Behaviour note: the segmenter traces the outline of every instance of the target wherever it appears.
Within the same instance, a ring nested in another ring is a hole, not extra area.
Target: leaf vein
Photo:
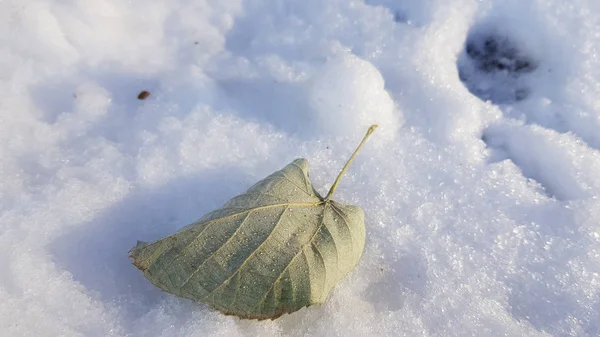
[[[352,252],[351,256],[354,256],[355,252],[354,245],[354,239],[352,233],[352,231],[349,225],[347,220],[343,215],[338,209],[335,205],[332,205],[332,208],[344,222],[349,233],[349,237],[351,242],[350,248]]]
[[[282,171],[280,171],[281,174],[283,178],[291,183],[302,191],[306,194],[310,196],[312,196],[312,195],[308,190],[303,188],[297,184]]]
[[[331,243],[335,251],[336,259],[336,264],[335,262],[336,267],[339,267],[340,256],[339,253],[335,239],[334,235],[332,234],[327,225],[325,225],[324,228],[327,232],[331,238]],[[336,273],[337,275],[337,271],[336,269]]]
[[[278,220],[277,222],[267,237],[259,245],[243,262],[236,270],[233,274],[222,282],[219,286],[209,293],[206,297],[208,297],[209,296],[220,288],[235,276],[246,264],[255,254],[269,239],[277,227],[281,222],[282,217],[283,219],[283,214],[286,212],[290,205],[286,205],[286,206],[280,215]]]
[[[275,285],[275,283],[280,282],[281,278],[288,269],[292,264],[297,257],[302,253],[304,253],[304,248],[312,244],[312,243],[319,231],[322,227],[324,223],[324,218],[327,207],[330,204],[325,202],[324,207],[322,214],[321,221],[315,232],[311,237],[308,243],[301,246],[299,251],[294,255],[290,261],[279,275],[273,284],[261,298],[259,301],[259,305],[265,299],[269,292]],[[293,279],[290,273],[290,280]],[[307,264],[308,266],[308,261]]]
[[[323,283],[321,291],[321,295],[319,298],[320,300],[323,299],[323,293],[325,292],[327,283],[327,270],[325,261],[323,255],[316,244],[312,242],[311,247],[316,251],[316,255],[318,255],[323,265],[323,270],[324,270],[323,274],[324,278],[323,279]]]
[[[180,288],[184,287],[191,279],[206,263],[209,260],[214,256],[225,246],[232,240],[239,231],[246,221],[250,216],[252,214],[252,210],[246,214],[246,215],[238,227],[230,237],[217,249],[206,258],[188,277],[181,285]]]
[[[297,167],[299,168],[302,173],[303,177],[303,180],[306,186],[307,190],[307,192],[311,189],[310,186],[311,185],[307,178],[305,177],[303,168],[298,165],[294,160],[292,163],[292,164]]]
[[[239,195],[242,196],[246,196],[259,195],[263,195],[273,197],[283,201],[284,203],[285,201],[286,200],[282,198],[273,194],[266,193],[262,192],[254,192],[250,193],[246,193]]]
[[[298,203],[300,202],[291,202],[289,203],[284,203],[268,205],[256,207],[255,208],[245,209],[243,211],[214,219],[208,221],[204,223],[205,226],[196,237],[192,240],[184,247],[183,246],[182,252],[186,250],[191,245],[206,231],[209,226],[220,221],[224,221],[237,216],[242,215],[248,212],[265,209],[284,206],[304,207],[308,207],[317,206],[323,202],[316,202],[312,203],[306,202]],[[171,237],[173,237],[181,233],[181,230],[160,240],[161,241]],[[194,227],[189,227],[186,231],[190,229]],[[175,261],[179,256],[179,255],[173,260]]]

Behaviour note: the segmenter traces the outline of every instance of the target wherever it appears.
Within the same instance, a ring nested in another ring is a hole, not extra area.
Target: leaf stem
[[[340,172],[335,180],[328,193],[324,200],[329,201],[336,189],[339,182],[354,159],[363,146],[366,141],[370,135],[374,132],[378,125],[372,125],[368,130],[364,137],[354,152]]]

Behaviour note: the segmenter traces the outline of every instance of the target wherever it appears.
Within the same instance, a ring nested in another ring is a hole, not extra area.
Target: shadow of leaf
[[[220,206],[226,201],[251,185],[254,179],[237,169],[226,168],[211,171],[173,181],[153,190],[141,189],[133,192],[126,198],[112,207],[104,211],[91,221],[80,225],[70,232],[56,240],[48,247],[56,264],[72,274],[74,279],[87,288],[91,296],[119,308],[119,313],[125,329],[131,329],[133,322],[148,313],[161,301],[170,296],[151,285],[133,265],[128,257],[128,251],[135,245],[137,240],[153,241],[170,234],[199,218],[204,214]]]
[[[423,257],[418,254],[410,253],[399,257],[389,266],[389,270],[382,269],[383,277],[378,281],[370,285],[365,291],[364,296],[373,305],[375,310],[379,312],[397,311],[401,309],[404,305],[407,292],[422,297],[425,295],[427,279],[427,267]]]

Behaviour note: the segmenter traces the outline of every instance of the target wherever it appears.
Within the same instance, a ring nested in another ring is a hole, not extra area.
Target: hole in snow
[[[519,44],[516,39],[503,32],[490,28],[486,29],[474,29],[467,38],[464,49],[459,58],[458,64],[459,76],[461,80],[471,93],[485,101],[490,101],[496,104],[505,104],[525,100],[530,94],[531,90],[527,83],[527,75],[533,72],[538,68],[539,62],[526,52],[525,46]]]

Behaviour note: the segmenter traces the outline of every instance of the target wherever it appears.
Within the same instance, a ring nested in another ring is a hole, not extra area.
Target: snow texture
[[[169,1],[113,0],[3,0],[0,5],[0,335],[7,336],[600,336],[600,2],[596,0],[364,0],[173,0]],[[151,241],[178,230],[297,157],[308,158],[315,187],[324,194],[357,143],[372,122],[380,125],[343,179],[335,200],[360,205],[366,212],[367,244],[359,266],[337,287],[325,305],[307,308],[274,321],[249,321],[221,315],[203,305],[169,295],[152,286],[130,262],[127,252],[139,240]],[[151,95],[142,101],[136,97],[145,89]]]

